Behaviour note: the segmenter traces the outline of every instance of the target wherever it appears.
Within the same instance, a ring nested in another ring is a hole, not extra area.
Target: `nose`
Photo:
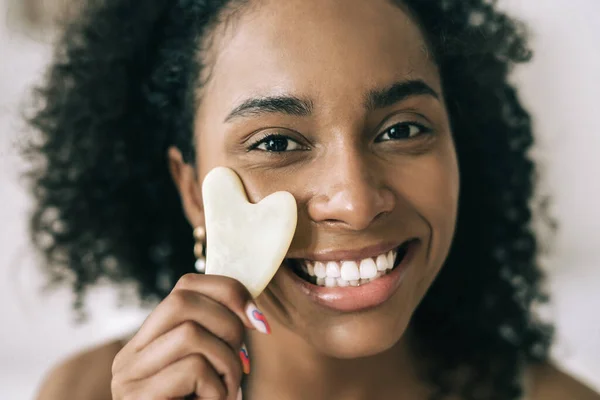
[[[312,220],[316,222],[325,222],[343,227],[347,229],[358,231],[366,229],[376,220],[394,209],[396,200],[393,191],[385,185],[385,175],[381,169],[385,167],[380,160],[371,162],[367,161],[365,156],[356,150],[346,149],[339,150],[336,155],[328,154],[326,165],[321,167],[319,175],[314,178],[314,182],[317,183],[318,190],[308,204],[308,212]]]

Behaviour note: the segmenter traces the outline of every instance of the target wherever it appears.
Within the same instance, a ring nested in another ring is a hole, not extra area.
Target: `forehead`
[[[247,9],[216,30],[213,44],[214,62],[204,92],[212,103],[232,104],[249,95],[270,95],[291,93],[315,99],[317,104],[320,97],[349,95],[388,85],[392,82],[408,78],[424,80],[436,89],[440,89],[437,69],[427,49],[424,37],[416,23],[404,9],[387,0],[258,0],[250,3]]]

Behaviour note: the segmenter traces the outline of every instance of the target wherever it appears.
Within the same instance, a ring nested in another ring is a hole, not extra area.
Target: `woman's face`
[[[195,121],[199,183],[214,166],[229,166],[239,174],[253,203],[278,190],[292,193],[298,202],[298,227],[286,261],[258,301],[273,324],[285,327],[317,350],[336,357],[348,358],[376,354],[393,346],[403,334],[413,312],[437,274],[448,253],[455,225],[459,182],[457,163],[438,70],[418,27],[405,11],[388,1],[334,0],[265,0],[248,8],[217,31],[212,45],[211,66]],[[317,288],[298,276],[293,267],[308,261],[357,261],[407,246],[410,239],[409,254],[402,260],[401,271],[386,276],[358,288]]]

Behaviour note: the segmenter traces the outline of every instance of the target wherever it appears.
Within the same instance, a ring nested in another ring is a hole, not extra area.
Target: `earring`
[[[200,226],[194,229],[193,234],[196,242],[194,246],[194,254],[196,258],[195,267],[196,271],[200,273],[204,273],[206,266],[206,260],[204,252],[205,248],[204,244],[206,237],[206,231],[204,227]]]

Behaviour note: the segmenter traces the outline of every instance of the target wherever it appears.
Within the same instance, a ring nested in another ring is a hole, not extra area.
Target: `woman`
[[[135,336],[78,355],[52,371],[40,391],[39,399],[184,399],[309,399],[599,399],[598,395],[547,363],[552,329],[537,319],[532,306],[544,300],[536,258],[538,247],[530,226],[530,200],[534,186],[534,167],[526,154],[532,143],[531,122],[506,77],[514,63],[527,61],[530,55],[520,26],[485,1],[235,0],[128,1],[108,0],[89,7],[66,31],[32,122],[43,136],[28,154],[41,156],[45,164],[33,173],[39,208],[33,219],[34,240],[47,257],[54,279],[72,278],[80,310],[86,289],[99,279],[137,282],[142,299],[162,299]],[[229,166],[239,174],[253,203],[280,189],[292,193],[298,202],[298,227],[287,258],[265,291],[254,303],[242,285],[228,278],[193,274],[194,228],[202,245],[204,220],[200,187],[204,176],[215,166]],[[367,282],[326,284],[314,275],[317,261],[335,278],[344,263],[356,269],[365,260],[378,261],[382,254],[392,272]],[[268,323],[261,324],[251,318],[259,308]]]

